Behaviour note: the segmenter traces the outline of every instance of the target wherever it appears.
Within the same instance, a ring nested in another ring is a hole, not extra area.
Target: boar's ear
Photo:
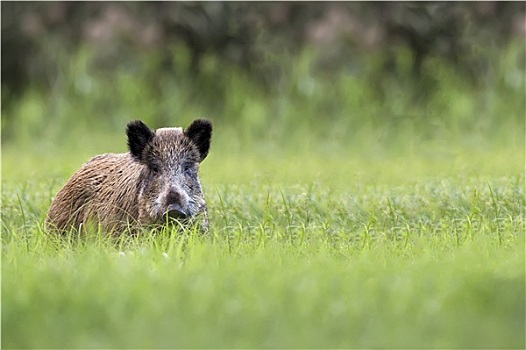
[[[146,124],[139,120],[128,122],[126,131],[128,139],[128,144],[129,150],[133,157],[140,161],[142,157],[142,152],[147,144],[152,140],[155,135],[154,131],[148,128]]]
[[[189,138],[196,146],[200,154],[200,162],[205,159],[208,153],[210,146],[212,131],[212,125],[211,121],[204,119],[196,119],[186,128],[184,132],[185,136]]]

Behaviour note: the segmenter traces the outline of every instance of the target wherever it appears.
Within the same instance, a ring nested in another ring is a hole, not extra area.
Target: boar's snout
[[[172,204],[168,205],[167,210],[165,215],[169,218],[176,219],[186,219],[190,216],[189,213],[178,204]]]
[[[166,198],[166,208],[164,214],[167,218],[176,219],[180,220],[190,218],[191,214],[186,206],[183,194],[173,188],[168,194]]]

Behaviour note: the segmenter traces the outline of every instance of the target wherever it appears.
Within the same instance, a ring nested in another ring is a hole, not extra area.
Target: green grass
[[[214,161],[203,165],[203,178],[211,212],[211,236],[199,237],[192,232],[128,238],[116,243],[99,236],[85,241],[56,239],[41,229],[46,207],[61,181],[44,180],[12,183],[5,178],[3,191],[2,344],[5,348],[37,348],[288,347],[399,347],[524,348],[524,177],[518,173],[509,176],[481,177],[457,175],[441,176],[419,174],[388,182],[376,172],[379,165],[373,163],[370,171],[365,160],[347,182],[338,170],[338,162],[315,157],[301,173],[306,181],[293,184],[298,165],[278,162],[275,175],[261,174],[226,183],[226,174],[213,175]],[[385,161],[382,171],[397,174],[398,161]],[[420,167],[415,163],[404,166],[409,174]],[[333,179],[317,169],[323,168],[334,175]],[[284,182],[276,179],[286,173]],[[244,159],[239,155],[239,167]]]
[[[379,98],[365,76],[345,76],[329,82],[310,75],[308,56],[302,57],[275,96],[263,95],[238,73],[209,70],[211,89],[195,96],[204,81],[191,85],[187,76],[165,81],[159,96],[142,81],[151,72],[139,70],[134,77],[119,71],[106,80],[90,71],[84,53],[72,58],[69,72],[50,94],[29,91],[8,115],[2,147],[2,348],[314,348],[525,348],[525,265],[524,84],[514,89],[497,76],[495,84],[479,89],[468,87],[445,66],[435,61],[436,92],[426,104],[416,103],[395,79],[386,78],[384,96]],[[210,209],[211,233],[204,237],[192,232],[147,232],[139,237],[122,237],[116,242],[94,232],[88,239],[63,239],[46,233],[42,225],[51,200],[70,175],[94,154],[125,151],[124,124],[129,119],[142,117],[153,122],[156,113],[169,113],[169,124],[183,126],[194,117],[209,116],[216,123],[212,149],[201,169],[201,178]],[[218,80],[227,87],[214,107],[196,102],[200,98],[214,100]],[[94,79],[87,85],[98,87],[91,92],[75,89],[76,80]],[[311,92],[300,88],[306,78],[314,79]],[[502,76],[507,75],[507,61],[503,59]]]

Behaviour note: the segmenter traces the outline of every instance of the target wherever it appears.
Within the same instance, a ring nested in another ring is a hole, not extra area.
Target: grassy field
[[[491,176],[464,175],[458,164],[447,170],[448,175],[434,174],[431,166],[406,161],[386,160],[381,164],[362,160],[346,165],[317,156],[300,162],[264,162],[259,171],[250,156],[226,159],[229,167],[252,166],[238,178],[223,169],[218,159],[203,164],[202,176],[211,211],[211,237],[199,237],[192,233],[149,235],[114,243],[100,237],[71,242],[48,236],[40,227],[51,197],[60,186],[62,179],[18,180],[3,178],[2,345],[6,348],[42,348],[279,347],[406,347],[519,348],[524,347],[524,181],[519,160],[505,169],[496,166]],[[394,174],[390,182],[385,174]]]
[[[291,102],[284,118],[265,125],[264,100],[239,92],[226,101],[234,106],[240,98],[239,121],[211,117],[216,125],[211,153],[201,167],[201,178],[210,209],[211,233],[203,237],[191,232],[163,232],[113,241],[97,235],[84,239],[51,237],[42,227],[51,199],[70,175],[91,156],[105,152],[125,152],[126,146],[123,130],[127,112],[99,129],[89,126],[91,109],[78,109],[79,129],[60,122],[70,111],[91,101],[86,96],[45,103],[45,98],[29,94],[13,112],[25,122],[2,145],[2,348],[314,348],[525,348],[525,236],[524,117],[522,88],[511,99],[495,91],[462,93],[458,90],[442,97],[452,101],[446,109],[433,106],[428,125],[423,121],[384,125],[368,120],[365,107],[360,109],[365,124],[358,128],[359,119],[338,117],[330,128],[306,115],[323,104],[314,96],[310,104]],[[488,97],[494,96],[481,118],[479,105],[464,102]],[[404,99],[396,105],[398,115],[416,113]],[[56,124],[37,121],[37,109],[49,116],[56,111]],[[116,100],[131,109],[139,102],[120,88],[129,100]],[[181,125],[204,111],[190,110]],[[341,81],[333,83],[342,91],[353,86]],[[454,121],[435,119],[442,111]],[[269,102],[278,106],[283,96]],[[504,117],[494,116],[498,109]],[[29,137],[36,129],[38,137]]]

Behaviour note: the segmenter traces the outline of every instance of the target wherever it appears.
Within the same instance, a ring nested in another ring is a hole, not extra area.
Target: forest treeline
[[[361,2],[123,2],[2,2],[2,87],[14,95],[21,93],[29,83],[37,83],[45,87],[58,68],[54,59],[57,49],[73,54],[82,45],[94,46],[99,66],[110,68],[114,64],[121,64],[134,55],[155,51],[162,55],[157,68],[166,73],[172,70],[189,69],[195,74],[199,74],[204,56],[213,55],[224,65],[235,65],[264,82],[277,76],[280,59],[294,57],[302,48],[309,47],[318,53],[317,70],[333,72],[335,67],[348,66],[353,70],[355,63],[365,54],[378,51],[383,54],[383,74],[393,74],[393,49],[402,46],[410,51],[412,58],[411,74],[417,78],[421,75],[423,62],[431,55],[446,60],[475,82],[487,63],[480,54],[486,46],[500,48],[513,38],[523,38],[525,31],[525,2],[455,2],[451,3]],[[184,66],[177,66],[171,58],[174,50],[182,46],[187,49],[190,57]]]

